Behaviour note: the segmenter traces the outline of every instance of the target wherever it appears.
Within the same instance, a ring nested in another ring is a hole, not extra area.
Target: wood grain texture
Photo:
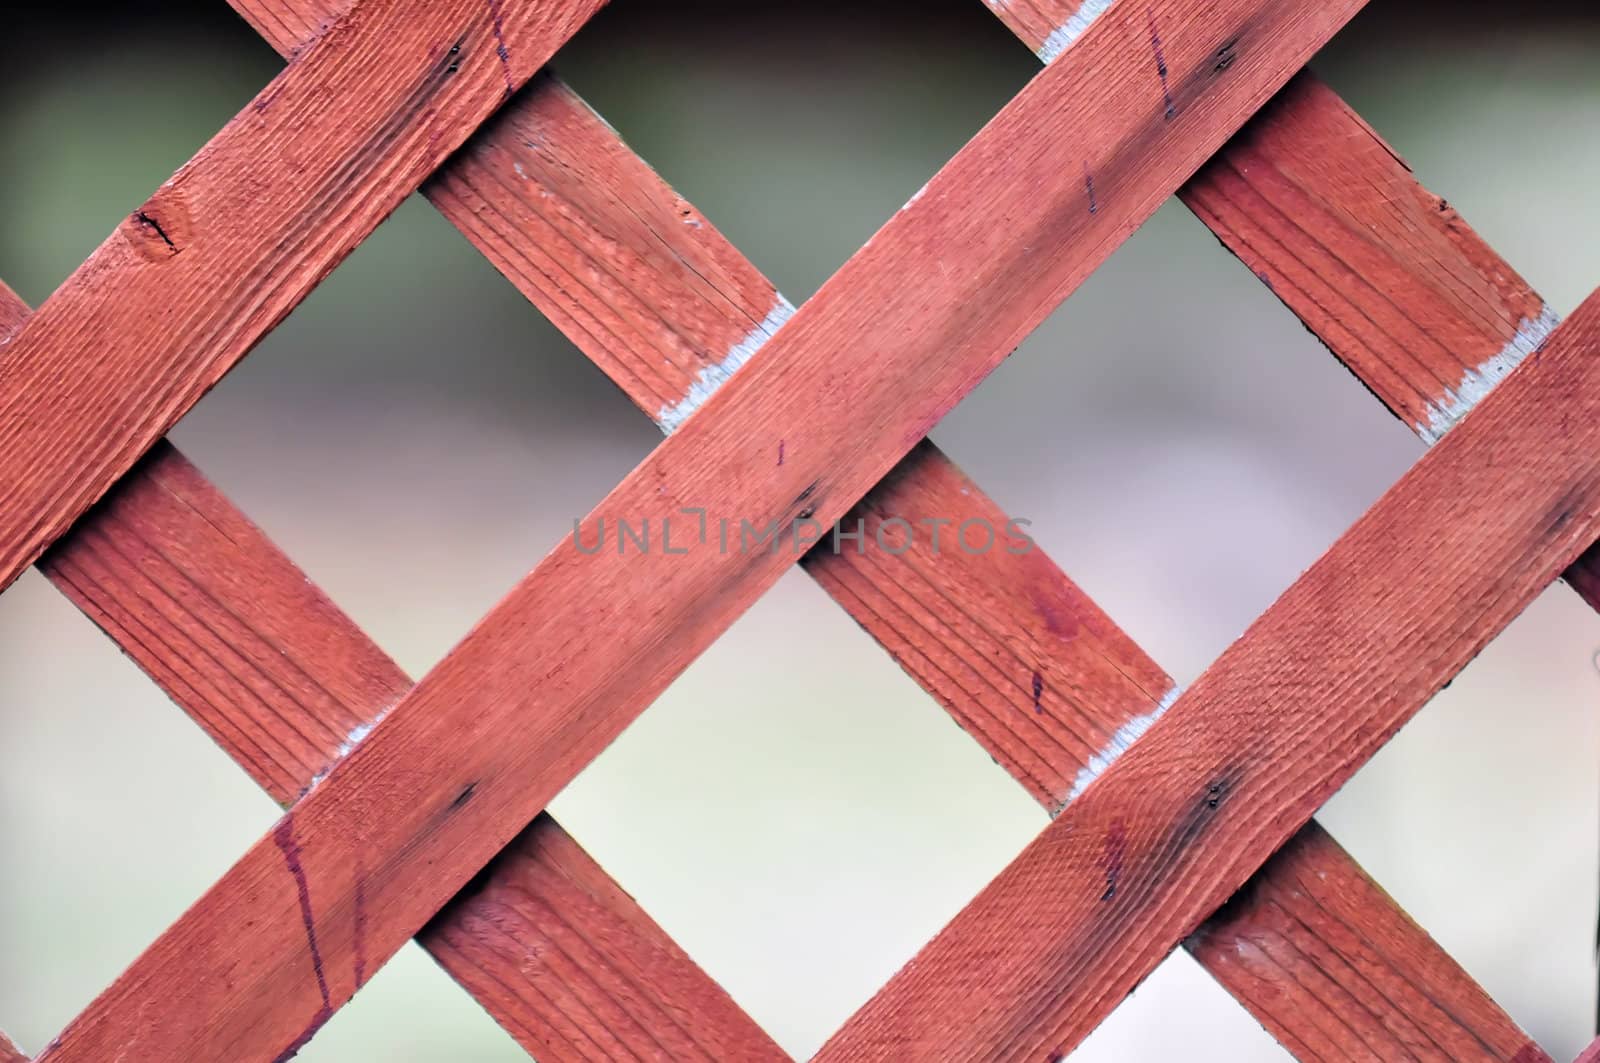
[[[1015,1057],[1069,1051],[1185,936],[1242,884],[1333,792],[1591,541],[1600,525],[1600,304],[1598,293],[1372,507],[1115,763],[829,1042],[821,1058],[904,1058],[936,1050],[942,1058]]]
[[[973,556],[956,543],[962,524],[1003,530],[1008,517],[925,440],[844,519],[866,530],[864,550],[816,550],[805,566],[871,635],[1052,813],[1147,724],[1172,686],[1171,681],[1037,549],[1015,556]],[[616,133],[552,76],[540,75],[424,187],[436,206],[650,415],[678,406],[698,378],[744,341],[760,315],[783,301],[748,261],[620,142]],[[1390,928],[1413,925],[1374,887],[1371,903],[1386,907],[1351,925],[1376,928],[1363,945],[1398,971],[1425,948]],[[1275,1021],[1264,1005],[1300,991],[1292,971],[1282,970],[1276,982],[1266,970],[1250,981],[1226,980],[1269,1026]],[[1287,1043],[1300,1028],[1311,1041],[1338,1013],[1313,1001],[1275,1020]],[[1454,993],[1441,1001],[1464,1001],[1465,1031],[1487,998],[1458,966],[1443,964]],[[905,553],[878,548],[878,531],[897,518],[917,527]],[[1313,849],[1337,880],[1362,880],[1362,872],[1334,845]],[[1499,1043],[1527,1043],[1515,1024],[1489,1005]],[[1437,1021],[1438,1005],[1416,1016],[1417,1027]],[[1406,1051],[1398,1037],[1385,1047]]]
[[[1442,435],[1469,386],[1465,381],[1515,342],[1549,316],[1543,300],[1440,198],[1423,187],[1393,150],[1331,90],[1308,74],[1297,78],[1182,190],[1182,198],[1219,237],[1404,422],[1426,437]]]
[[[835,519],[882,475],[1361,5],[1342,3],[1162,0],[1149,10],[1113,9],[1072,52],[1031,83],[767,345],[767,353],[737,374],[602,503],[594,517],[659,521],[690,504],[754,520]],[[148,1049],[266,1059],[287,1047],[348,996],[356,924],[369,962],[380,963],[535,816],[544,803],[789,565],[782,553],[584,554],[568,539],[527,578],[312,791],[68,1029],[44,1059],[95,1059],[134,1028]],[[1180,107],[1166,108],[1162,83],[1150,78],[1148,18],[1184,25],[1203,14],[1204,28],[1174,41],[1165,58]],[[1089,212],[1070,156],[1105,174],[1107,195]],[[1216,50],[1231,41],[1235,59],[1219,68]],[[352,915],[358,891],[367,899],[364,922]],[[773,462],[786,440],[788,462]]]
[[[0,1031],[0,1063],[28,1063],[28,1058],[4,1033]]]
[[[679,197],[574,93],[553,76],[543,75],[480,131],[424,189],[430,201],[642,409],[668,432],[774,332],[793,310],[765,277],[686,201]]]
[[[280,803],[288,805],[353,747],[412,684],[402,671],[179,452],[163,440],[40,561],[41,571],[94,621]],[[786,1058],[773,1042],[548,815],[540,815],[469,888],[450,902],[431,923],[421,943],[531,1055],[547,1060],[666,1056],[677,1059],[773,1060]],[[26,318],[27,307],[0,281],[0,339]],[[358,950],[352,977],[359,987],[368,973]]]
[[[412,685],[394,663],[356,629],[313,583],[164,440],[40,561],[41,570],[161,686],[281,805],[290,804]]]
[[[329,30],[123,223],[47,301],[0,354],[0,545],[0,587],[7,585],[55,539],[497,107],[599,6],[602,0],[484,3],[370,0]]]
[[[1301,1060],[1362,1058],[1549,1063],[1550,1057],[1526,1036],[1482,990],[1356,866],[1331,837],[1312,822],[1271,858],[1242,890],[1186,941],[1191,952],[1236,997],[1252,1001],[1252,1011],[1284,1046]]]
[[[1600,1039],[1596,1039],[1577,1056],[1574,1063],[1600,1063]]]
[[[1158,713],[1172,682],[1037,548],[1017,555],[971,554],[957,540],[968,520],[976,543],[987,529],[1006,529],[1007,516],[925,440],[844,519],[866,532],[862,549],[812,551],[805,566],[866,630],[1053,814]],[[424,187],[435,205],[644,409],[659,421],[775,307],[785,305],[754,266],[620,141],[616,133],[555,78],[541,74]],[[1397,970],[1427,949],[1390,928],[1412,925],[1378,889],[1367,892],[1382,909],[1350,925],[1376,928],[1363,945]],[[1302,993],[1290,970],[1259,971],[1252,981],[1225,980],[1269,1026],[1275,1020],[1263,1003]],[[1273,1026],[1291,1044],[1297,1029],[1312,1041],[1339,1013],[1311,999]],[[1446,961],[1439,976],[1473,1021],[1485,996],[1460,968]],[[1361,870],[1332,845],[1312,849],[1337,880],[1364,881]],[[1499,1043],[1525,1044],[1527,1038],[1490,1004]],[[1414,1025],[1436,1022],[1441,1006],[1431,1004]],[[891,538],[907,547],[876,545],[887,519]],[[1382,1048],[1407,1051],[1398,1036]],[[1340,925],[1338,942],[1353,933]]]

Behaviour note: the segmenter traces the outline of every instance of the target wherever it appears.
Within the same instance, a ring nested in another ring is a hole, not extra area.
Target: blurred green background
[[[808,1053],[1043,826],[1043,813],[808,579],[792,573],[669,690],[553,807],[570,830],[788,1050]],[[414,675],[424,671],[660,438],[652,426],[428,206],[413,197],[173,432],[180,445]],[[1179,680],[1192,680],[1422,449],[1179,204],[1170,204],[933,434]],[[977,0],[768,5],[617,0],[560,53],[555,67],[799,304],[1032,75],[1037,64]],[[32,573],[0,601],[0,1028],[37,1051],[274,820],[276,808],[101,635]],[[1571,1057],[1594,1033],[1599,619],[1559,586],[1550,590],[1331,803],[1322,817],[1349,849],[1558,1059]],[[1586,4],[1375,3],[1313,65],[1563,313],[1600,281],[1600,25]],[[11,29],[0,97],[0,276],[36,304],[280,68],[277,59],[221,1],[42,7]],[[415,947],[407,947],[308,1047],[306,1060],[512,1060],[519,1049]],[[1280,1060],[1285,1054],[1182,954],[1165,963],[1074,1059]]]

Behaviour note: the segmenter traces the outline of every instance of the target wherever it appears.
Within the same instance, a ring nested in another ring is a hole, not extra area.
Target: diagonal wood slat
[[[1244,882],[1397,728],[1462,667],[1594,538],[1600,518],[1600,297],[1598,292],[1389,491],[1214,664],[1136,744],[1048,828],[827,1044],[821,1058],[901,1058],[934,1049],[945,1058],[1069,1051],[1194,927]]]
[[[412,685],[404,673],[175,448],[160,443],[39,562],[42,572],[95,622],[279,802],[287,806],[352,747]],[[769,1060],[786,1058],[769,1037],[732,1002],[548,815],[541,815],[422,934],[423,945],[536,1058],[599,1058],[667,1052],[674,1058]],[[0,339],[26,316],[25,305],[0,281]],[[359,953],[351,976],[359,986],[368,973]]]
[[[1233,2],[1207,5],[1207,26],[1220,40],[1180,39],[1165,57],[1184,108],[1169,119],[1148,74],[1147,16],[1182,22],[1195,13],[1187,3],[1160,2],[1149,12],[1108,15],[1068,61],[1054,65],[1030,85],[893,221],[772,341],[768,355],[737,375],[603,503],[598,514],[657,519],[698,500],[761,518],[811,511],[824,524],[837,516],[1249,115],[1360,5]],[[221,1050],[252,1058],[281,1050],[348,996],[354,886],[348,857],[367,854],[365,945],[374,962],[388,955],[787,565],[782,556],[739,557],[692,551],[690,557],[583,555],[565,545],[521,585],[264,839],[72,1026],[45,1059],[92,1058],[146,1006],[142,1027],[151,1049]],[[1072,145],[1115,191],[1090,212],[1058,156],[1064,127],[1081,132]],[[562,646],[576,611],[612,627],[607,642]],[[953,269],[955,290],[928,274],[917,252],[936,243]],[[1086,119],[1088,99],[1108,90],[1118,99],[1155,101]],[[226,967],[233,983],[227,1006],[207,989],[176,1000],[181,986],[207,986]],[[636,586],[653,586],[652,612],[642,620],[629,607]],[[834,350],[878,350],[879,360],[841,364]],[[799,393],[809,399],[806,424],[782,415]],[[790,461],[773,476],[772,459],[781,440],[790,442]],[[310,938],[330,976],[311,979]],[[904,395],[905,372],[915,364],[920,395]],[[1216,51],[1232,40],[1238,54],[1219,65]],[[1031,252],[1041,241],[1059,252],[1041,260]]]
[[[33,316],[0,356],[6,386],[0,410],[0,544],[0,588],[8,584],[56,538],[496,108],[536,71],[602,2],[598,0],[510,1],[500,4],[371,0],[327,32],[118,228]],[[349,99],[351,107],[329,109],[327,98]]]
[[[1019,561],[1014,582],[1004,582],[990,564],[980,573],[962,573],[959,554],[921,563],[876,550],[869,539],[870,561],[818,551],[806,565],[833,595],[1010,770],[1052,810],[1059,808],[1087,763],[1122,748],[1119,728],[1138,728],[1170,683],[1147,659],[1138,663],[1115,642],[1099,655],[1069,653],[1104,637],[1077,603],[1078,592],[1038,553]],[[577,290],[593,305],[605,297],[574,280],[614,272],[628,280],[621,302],[659,296],[663,308],[637,317],[671,328],[678,319],[716,320],[718,303],[744,307],[744,325],[776,300],[772,290],[733,249],[708,254],[709,225],[635,160],[627,164],[614,133],[552,80],[528,89],[529,106],[514,105],[483,130],[430,185],[430,197],[530,298],[559,321],[582,320],[592,311],[570,312],[563,304]],[[980,496],[932,445],[923,444],[878,487],[861,510],[952,518],[951,530],[971,516],[1002,528],[1006,517]],[[649,413],[673,408],[672,395],[639,386],[659,352],[673,352],[683,344],[649,342],[642,352],[616,331],[592,331],[566,324],[571,336]],[[525,266],[540,251],[516,247],[522,231],[546,232],[547,218],[562,224],[574,248],[592,242],[605,250],[590,266],[546,272]],[[1480,1024],[1505,1059],[1527,1047],[1527,1039],[1455,965],[1447,965],[1468,1025],[1481,1013],[1495,1017]],[[1257,970],[1253,979],[1228,983],[1285,1041],[1294,1034],[1261,1005],[1282,992]],[[673,275],[666,245],[697,266],[689,276],[733,276],[744,282],[706,295]],[[1335,845],[1309,848],[1340,877],[1360,876]],[[1033,663],[997,672],[991,661],[997,639]],[[703,349],[706,334],[723,343],[744,326],[735,317],[735,328],[677,333]],[[571,178],[577,174],[629,199],[622,211]],[[1036,628],[1039,613],[1066,619],[1074,637]],[[1295,1010],[1287,1020],[1314,1032],[1327,1015]],[[961,631],[925,618],[950,615],[952,605],[972,619]],[[1409,924],[1398,911],[1375,913],[1373,923],[1384,928]],[[1106,682],[1111,674],[1142,676],[1149,691]],[[640,249],[640,262],[621,269],[615,248]],[[1403,971],[1410,946],[1387,952],[1395,971]],[[1029,718],[1030,684],[1029,667],[1037,673],[1041,689]],[[691,296],[708,309],[685,315],[683,298]],[[1290,101],[1271,105],[1275,114],[1300,106],[1298,92]],[[1438,1021],[1438,1007],[1421,1010],[1423,1025]],[[603,169],[584,160],[606,159]]]

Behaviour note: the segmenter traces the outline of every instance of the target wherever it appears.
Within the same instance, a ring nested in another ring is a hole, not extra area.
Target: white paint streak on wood
[[[1443,396],[1429,404],[1427,424],[1415,424],[1416,433],[1429,445],[1436,443],[1525,358],[1539,348],[1560,322],[1559,316],[1546,305],[1536,317],[1523,319],[1513,336],[1501,350],[1475,368],[1467,370],[1456,388],[1446,390]]]
[[[724,383],[764,345],[793,314],[795,308],[780,293],[774,306],[767,316],[744,337],[733,345],[721,361],[702,370],[685,395],[677,403],[664,405],[655,418],[664,434],[669,435],[676,430]]]
[[[1098,752],[1090,756],[1089,760],[1076,776],[1071,790],[1062,805],[1063,809],[1083,793],[1091,783],[1103,773],[1173,705],[1180,694],[1180,689],[1174,686],[1151,711],[1134,717],[1119,727],[1105,746]]]
[[[347,757],[373,730],[394,706],[390,705],[381,710],[369,721],[358,724],[351,730],[338,748],[332,761],[323,769],[315,774],[301,795],[302,796],[318,786],[338,763]]]
[[[1087,30],[1092,23],[1110,7],[1112,0],[1084,0],[1080,7],[1060,26],[1047,37],[1037,50],[1036,54],[1043,63],[1049,64],[1063,52]]]

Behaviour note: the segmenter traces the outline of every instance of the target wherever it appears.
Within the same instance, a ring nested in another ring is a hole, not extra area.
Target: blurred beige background
[[[789,1051],[808,1054],[1045,824],[1043,813],[818,588],[793,572],[706,654],[553,807],[568,828]],[[1422,451],[1419,444],[1178,204],[1170,204],[933,434],[1171,672],[1190,681]],[[426,204],[412,199],[174,432],[177,442],[414,675],[424,671],[660,438],[653,428]],[[616,3],[563,52],[556,68],[799,303],[1035,72],[1035,62],[976,1],[798,5]],[[0,1025],[36,1051],[276,819],[274,806],[96,630],[32,573],[0,600]],[[1594,1033],[1600,620],[1563,587],[1552,588],[1329,804],[1322,819],[1352,852],[1557,1058],[1570,1058]],[[1600,23],[1564,9],[1379,1],[1314,64],[1563,313],[1600,281]],[[35,303],[271,76],[278,62],[218,0],[202,3],[39,9],[13,39],[0,93],[0,275]],[[389,964],[301,1055],[311,1061],[483,1061],[521,1059],[518,1048],[413,945]],[[1285,1053],[1184,955],[1175,956],[1073,1058],[1273,1060]]]

